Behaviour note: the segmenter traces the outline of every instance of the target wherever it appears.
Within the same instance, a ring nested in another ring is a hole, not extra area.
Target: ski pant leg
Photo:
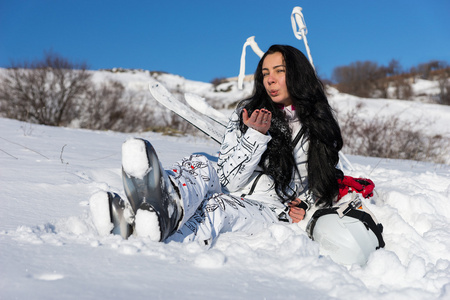
[[[214,167],[208,159],[202,155],[195,154],[184,158],[173,165],[171,170],[167,170],[170,177],[178,188],[181,198],[181,204],[183,207],[183,217],[179,224],[180,227],[193,216],[197,209],[204,200],[213,194],[221,191],[220,180]]]
[[[176,241],[180,242],[197,241],[206,245],[210,244],[220,233],[227,232],[239,231],[251,234],[259,232],[271,224],[279,222],[276,213],[266,206],[256,201],[225,194],[214,194],[213,196],[205,200],[192,217],[176,232],[167,239],[167,241]]]

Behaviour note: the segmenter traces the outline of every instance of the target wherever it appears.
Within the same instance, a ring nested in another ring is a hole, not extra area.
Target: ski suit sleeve
[[[235,192],[239,190],[247,184],[251,176],[258,167],[262,155],[267,148],[267,145],[271,138],[269,134],[265,135],[251,128],[248,129],[244,135],[239,128],[239,118],[238,111],[234,111],[228,124],[224,139],[220,149],[218,164],[218,174],[223,187],[230,192]]]

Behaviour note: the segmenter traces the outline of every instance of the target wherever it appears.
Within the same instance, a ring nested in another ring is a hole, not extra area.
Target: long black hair
[[[240,103],[240,107],[245,107],[250,114],[257,109],[266,108],[272,112],[272,122],[269,131],[272,137],[267,149],[262,158],[260,164],[266,174],[270,175],[274,179],[276,192],[283,199],[292,200],[296,194],[289,190],[289,185],[296,171],[296,165],[293,152],[294,148],[292,144],[292,133],[284,114],[271,99],[264,88],[262,66],[266,56],[280,51],[283,56],[286,67],[286,82],[288,91],[297,115],[301,123],[302,127],[300,134],[309,140],[309,145],[307,155],[307,170],[309,190],[319,199],[317,203],[329,207],[338,193],[338,186],[337,179],[343,176],[342,172],[336,168],[339,158],[338,153],[343,146],[343,142],[339,126],[327,99],[323,85],[316,75],[315,70],[301,51],[293,47],[285,45],[272,45],[261,59],[257,67],[254,77],[254,88],[253,95]],[[242,131],[246,131],[247,127],[243,123],[241,114],[240,126]]]

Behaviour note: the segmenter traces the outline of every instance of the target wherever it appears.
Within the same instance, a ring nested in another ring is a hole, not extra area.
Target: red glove
[[[362,194],[363,198],[368,198],[373,196],[373,191],[375,186],[373,182],[369,179],[363,178],[355,178],[345,175],[343,179],[338,179],[339,188],[339,192],[338,199],[339,200],[350,192],[354,192]]]

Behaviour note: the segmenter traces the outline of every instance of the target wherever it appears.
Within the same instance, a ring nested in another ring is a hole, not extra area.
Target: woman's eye
[[[269,75],[269,73],[263,73],[263,77],[265,77]]]

